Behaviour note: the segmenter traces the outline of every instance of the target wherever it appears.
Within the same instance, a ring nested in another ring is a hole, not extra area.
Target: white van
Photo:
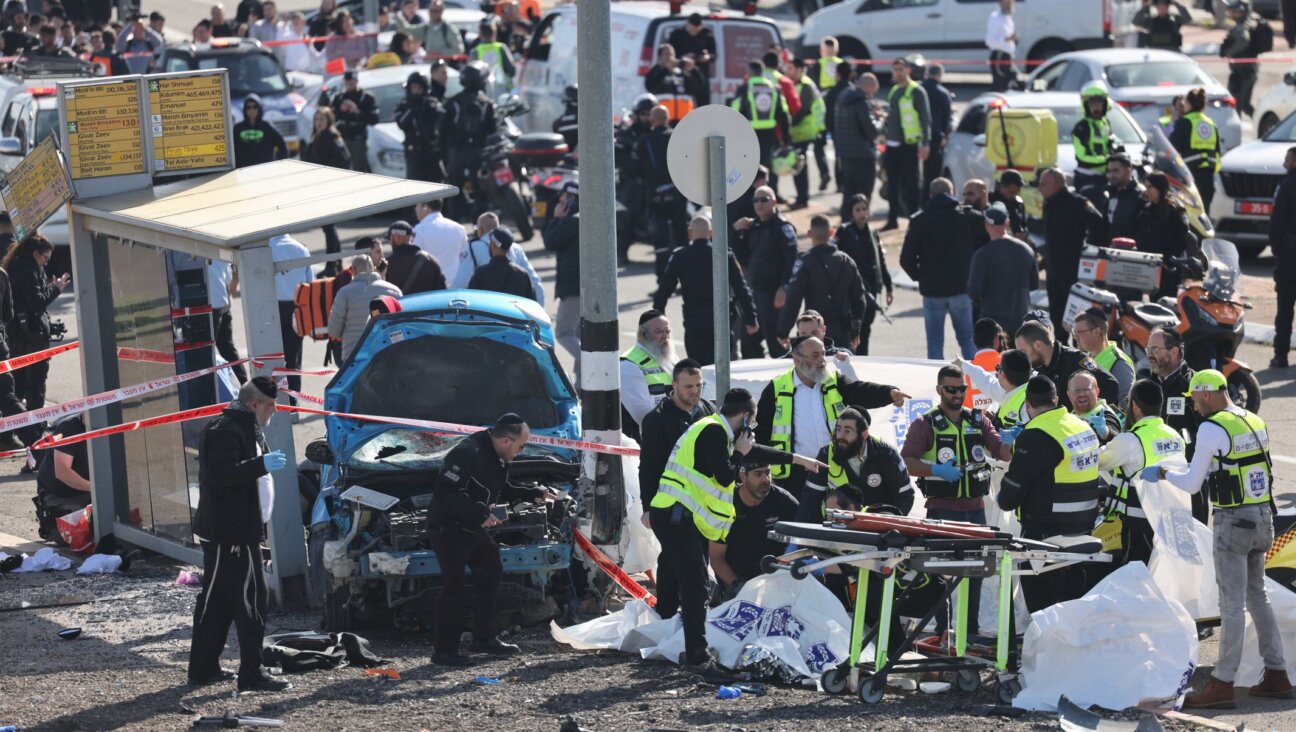
[[[611,32],[613,75],[613,113],[631,107],[635,98],[645,92],[644,78],[655,62],[655,49],[694,12],[701,14],[716,39],[716,58],[712,63],[712,103],[724,103],[744,80],[748,62],[760,60],[773,44],[783,44],[779,28],[769,19],[724,11],[714,12],[702,5],[684,5],[672,14],[671,2],[627,2],[611,4]],[[565,87],[577,82],[577,6],[567,5],[554,8],[541,20],[528,45],[519,76],[519,92],[532,110],[517,120],[526,132],[551,131],[551,123],[563,112],[562,93]]]
[[[816,12],[805,21],[801,43],[814,57],[820,40],[827,35],[839,38],[839,55],[862,59],[887,60],[919,52],[933,60],[987,61],[989,53],[984,41],[988,16],[999,6],[996,0],[846,0]],[[1017,60],[1042,60],[1067,51],[1133,45],[1138,33],[1131,24],[1140,4],[1139,0],[1019,0],[1014,9],[1015,26],[1019,36]],[[952,71],[981,71],[985,69],[954,66]],[[889,67],[874,70],[889,73]]]

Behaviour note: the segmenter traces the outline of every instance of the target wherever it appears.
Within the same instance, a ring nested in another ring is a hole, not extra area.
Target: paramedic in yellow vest
[[[1015,441],[1012,461],[1002,482],[997,501],[1003,511],[1019,510],[1022,537],[1043,541],[1056,536],[1085,536],[1095,527],[1102,491],[1099,484],[1098,465],[1099,441],[1088,423],[1058,405],[1058,396],[1054,382],[1045,375],[1035,375],[1028,383],[1026,389],[1027,410],[1030,420]],[[1021,586],[1028,610],[1032,613],[1061,602],[1080,598],[1087,589],[1084,565],[1078,564],[1032,576],[1022,575]]]
[[[622,416],[622,431],[636,441],[640,440],[640,427],[644,417],[668,395],[671,389],[673,368],[678,359],[671,337],[671,324],[663,312],[650,308],[640,316],[635,345],[620,355],[620,372]]]
[[[993,373],[981,368],[975,363],[966,362],[956,358],[955,363],[964,369],[972,385],[993,401],[996,406],[990,412],[994,415],[996,427],[1001,430],[1018,427],[1025,424],[1029,419],[1025,412],[1025,387],[1033,372],[1029,358],[1022,350],[1008,349],[999,354],[999,361]],[[1004,438],[1008,438],[1007,433],[1000,433]]]
[[[832,112],[832,100],[835,95],[828,92],[841,81],[843,90],[850,85],[849,73],[843,82],[840,77],[839,67],[845,60],[838,55],[838,42],[835,37],[825,36],[820,42],[815,78],[816,85],[824,97],[825,107],[825,131],[821,132],[816,140],[814,148],[820,179],[819,192],[826,191],[831,179],[826,152],[828,129],[833,125]]]
[[[889,405],[901,406],[908,395],[892,386],[848,379],[828,364],[824,340],[814,336],[794,339],[790,343],[793,368],[775,378],[763,389],[759,403],[761,413],[766,417],[756,429],[756,441],[775,448],[804,455],[816,455],[832,438],[837,419],[848,406],[869,410]],[[793,466],[779,465],[773,469],[774,479],[795,497],[800,497],[806,480],[805,472]]]
[[[725,394],[719,412],[694,422],[675,443],[658,487],[650,503],[649,522],[662,547],[657,574],[657,612],[665,619],[681,612],[685,641],[685,670],[713,682],[726,682],[733,676],[720,667],[706,644],[705,629],[707,602],[707,542],[725,541],[735,516],[734,486],[737,475],[733,460],[736,453],[768,465],[794,464],[817,472],[823,466],[813,459],[756,444],[752,432],[759,411],[749,391],[739,388]]]
[[[826,105],[820,90],[811,79],[807,62],[802,59],[794,59],[789,68],[789,77],[796,87],[800,101],[800,109],[792,118],[790,132],[791,142],[801,154],[808,154],[810,145],[815,142],[826,129]],[[809,203],[809,165],[803,165],[793,176],[796,198],[790,210],[805,209]]]
[[[1218,128],[1205,111],[1207,100],[1205,89],[1198,87],[1189,91],[1185,98],[1186,113],[1176,122],[1169,136],[1170,142],[1181,155],[1192,174],[1206,211],[1209,211],[1215,192],[1215,174],[1220,170],[1221,146]]]
[[[737,90],[729,105],[748,119],[756,133],[760,148],[761,164],[768,168],[774,151],[778,146],[779,138],[788,139],[790,135],[790,121],[787,106],[776,83],[763,75],[764,67],[758,60],[748,64],[748,78]]]
[[[882,231],[896,230],[901,212],[907,219],[918,212],[922,201],[920,188],[922,180],[920,164],[926,161],[930,152],[932,126],[929,102],[926,90],[916,81],[911,78],[912,61],[908,57],[895,60],[892,66],[894,84],[887,94],[889,112],[885,122],[886,149],[884,162],[887,176],[889,209],[887,222]]]
[[[1099,471],[1111,474],[1111,491],[1106,505],[1105,522],[1119,523],[1119,547],[1115,547],[1113,568],[1125,563],[1139,561],[1146,563],[1150,560],[1154,532],[1143,510],[1136,481],[1143,470],[1169,459],[1186,460],[1184,439],[1159,416],[1165,398],[1160,387],[1154,380],[1143,379],[1132,386],[1126,408],[1127,420],[1132,426],[1099,450]]]
[[[1132,359],[1114,342],[1108,338],[1109,324],[1107,316],[1101,309],[1093,308],[1077,314],[1073,333],[1077,345],[1116,380],[1118,388],[1117,404],[1124,404],[1135,379],[1136,371]]]
[[[815,457],[829,469],[808,476],[796,516],[797,521],[817,523],[823,518],[828,496],[838,490],[845,490],[861,507],[888,506],[894,508],[902,515],[908,515],[914,503],[912,481],[903,459],[895,447],[883,440],[869,434],[871,419],[867,411],[847,407],[838,418],[833,438]]]
[[[963,403],[967,388],[965,372],[959,366],[945,365],[937,372],[937,406],[910,424],[901,451],[908,473],[917,479],[918,488],[925,498],[926,516],[936,519],[986,524],[984,499],[990,492],[991,458],[1006,462],[1013,458],[1011,447],[1002,440],[989,415],[981,410],[964,408]],[[978,624],[980,581],[971,582],[968,619],[970,632],[976,635]]]
[[[1249,688],[1250,696],[1291,698],[1294,692],[1285,669],[1282,636],[1265,588],[1265,559],[1274,542],[1273,468],[1266,423],[1256,415],[1231,403],[1226,377],[1218,370],[1208,369],[1193,374],[1187,394],[1203,420],[1194,439],[1195,451],[1186,471],[1153,465],[1141,473],[1143,480],[1163,479],[1191,494],[1206,490],[1213,514],[1214,558],[1221,621],[1219,656],[1208,683],[1202,691],[1186,696],[1186,708],[1234,708],[1234,679],[1241,660],[1248,611],[1254,625],[1265,670],[1259,684]]]
[[[1072,130],[1072,139],[1076,160],[1076,166],[1073,177],[1074,190],[1105,210],[1105,201],[1099,205],[1107,186],[1106,170],[1108,160],[1117,146],[1107,114],[1111,111],[1106,83],[1095,79],[1085,85],[1081,92],[1082,115]]]
[[[480,26],[477,41],[467,53],[469,61],[482,61],[494,74],[495,82],[493,88],[496,93],[511,90],[516,71],[513,57],[507,45],[496,40],[496,27],[493,21],[484,21]]]

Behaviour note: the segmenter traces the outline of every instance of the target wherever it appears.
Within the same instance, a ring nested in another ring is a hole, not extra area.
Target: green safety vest
[[[1134,424],[1130,431],[1139,439],[1143,453],[1143,463],[1137,468],[1126,474],[1124,466],[1119,466],[1112,472],[1116,481],[1114,498],[1109,507],[1108,515],[1146,519],[1136,492],[1131,490],[1133,479],[1137,477],[1143,468],[1156,465],[1171,457],[1184,455],[1185,445],[1183,438],[1160,417],[1145,417]]]
[[[776,117],[779,105],[784,104],[776,84],[763,76],[753,76],[748,79],[747,86],[746,100],[752,128],[757,131],[775,129],[777,125]],[[731,104],[734,109],[741,111],[742,98],[735,98]]]
[[[1266,504],[1272,501],[1272,476],[1266,423],[1256,415],[1245,410],[1240,414],[1225,410],[1208,417],[1206,421],[1212,422],[1225,429],[1230,438],[1230,450],[1226,455],[1214,457],[1208,479],[1210,503],[1219,509],[1246,505]]]
[[[1089,129],[1088,143],[1082,142],[1079,136],[1073,136],[1073,143],[1076,158],[1078,163],[1087,167],[1098,167],[1104,170],[1111,153],[1109,141],[1111,130],[1110,124],[1105,118],[1095,120],[1086,114],[1078,124],[1087,124]]]
[[[806,143],[812,141],[822,132],[826,129],[825,119],[826,113],[826,106],[822,96],[816,89],[815,97],[811,104],[809,113],[799,122],[791,127],[790,134],[792,143]],[[799,95],[806,85],[814,89],[814,83],[804,76],[797,85]]]
[[[691,511],[696,529],[709,541],[723,541],[727,536],[735,516],[733,501],[734,484],[722,485],[712,478],[695,471],[695,450],[698,436],[705,427],[718,423],[729,432],[722,416],[714,414],[693,423],[676,443],[670,454],[657,491],[650,504],[654,508],[669,508],[677,503]],[[728,446],[731,455],[733,450],[733,438],[729,435]]]
[[[639,345],[638,344],[621,355],[620,360],[633,363],[642,370],[650,395],[656,398],[662,397],[670,391],[672,383],[672,374],[660,366],[656,359]]]
[[[974,498],[988,495],[990,486],[990,468],[987,462],[988,455],[984,435],[984,414],[979,410],[962,409],[960,420],[957,424],[949,420],[939,408],[932,408],[921,418],[931,422],[933,431],[933,443],[920,458],[928,463],[943,463],[952,462],[963,469],[959,482],[953,483],[931,477],[918,478],[918,486],[927,498]]]
[[[1164,115],[1158,118],[1158,123],[1167,137],[1173,132],[1175,122],[1174,118],[1169,115]]]
[[[893,110],[899,110],[903,140],[904,144],[916,144],[922,141],[922,128],[920,119],[913,102],[914,91],[919,88],[919,84],[911,79],[905,87],[893,86],[888,95],[888,102]],[[903,89],[897,102],[897,92]]]
[[[506,45],[497,41],[488,43],[480,43],[471,50],[472,59],[476,61],[483,61],[488,66],[498,70],[499,74],[502,78],[507,78],[503,61]]]
[[[821,90],[829,88],[835,85],[837,68],[843,61],[842,57],[834,56],[824,57],[819,59],[819,73],[818,86]]]
[[[775,411],[771,423],[771,447],[788,452],[793,452],[793,420],[794,396],[796,389],[796,378],[794,368],[772,380],[775,396]],[[837,385],[838,375],[833,370],[820,388],[829,435],[834,432],[837,419],[846,408]],[[771,469],[772,478],[778,479],[787,478],[791,473],[791,465],[773,465]]]
[[[1025,383],[1006,393],[996,415],[1001,425],[1006,428],[1020,425],[1030,421],[1024,409],[1026,394]]]
[[[1128,355],[1114,343],[1109,342],[1107,347],[1093,357],[1094,361],[1103,369],[1110,373],[1113,367],[1118,360],[1124,362],[1133,368],[1134,364],[1130,356]]]
[[[1027,430],[1034,429],[1041,430],[1062,447],[1065,456],[1054,468],[1053,481],[1058,490],[1053,500],[1052,512],[1056,514],[1082,512],[1097,508],[1099,442],[1096,434],[1087,422],[1067,411],[1062,406],[1038,415],[1025,425]],[[1081,500],[1075,499],[1085,495],[1092,496]]]
[[[1190,135],[1190,146],[1191,154],[1184,158],[1184,162],[1191,167],[1198,167],[1216,172],[1220,170],[1220,161],[1217,151],[1219,143],[1217,127],[1212,120],[1201,112],[1191,112],[1184,115],[1184,119],[1189,121],[1192,127]]]

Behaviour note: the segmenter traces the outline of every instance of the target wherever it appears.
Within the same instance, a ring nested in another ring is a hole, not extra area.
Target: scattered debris
[[[742,690],[733,686],[727,686],[721,685],[717,691],[716,698],[722,700],[739,699],[743,694]]]
[[[123,557],[115,554],[94,554],[87,558],[77,570],[77,574],[107,574],[115,572],[123,566]]]
[[[366,675],[385,678],[391,680],[398,681],[401,677],[399,672],[391,668],[370,668],[365,670]]]
[[[478,676],[474,678],[472,683],[479,686],[494,685],[499,685],[503,683],[500,679],[486,676]]]
[[[81,634],[83,630],[79,627],[74,627],[72,628],[65,628],[58,631],[57,634],[61,639],[68,640],[72,640],[78,638]]]
[[[196,728],[210,726],[228,729],[243,727],[270,727],[275,728],[284,726],[284,721],[276,719],[238,715],[228,710],[223,716],[217,717],[207,716],[196,719],[192,726]]]
[[[1136,708],[1141,711],[1161,716],[1176,721],[1192,724],[1222,732],[1240,732],[1244,729],[1244,725],[1232,725],[1222,722],[1190,714],[1184,712],[1161,708],[1153,704],[1141,704]]]
[[[1063,732],[1163,732],[1164,729],[1154,717],[1145,717],[1139,722],[1108,720],[1096,713],[1081,708],[1063,695],[1058,700],[1058,713],[1060,728]]]
[[[923,693],[930,694],[938,694],[947,692],[952,688],[951,684],[948,682],[930,681],[932,682],[921,682],[918,687]]]
[[[183,586],[200,586],[202,583],[202,573],[189,570],[181,570],[176,579],[175,584]]]

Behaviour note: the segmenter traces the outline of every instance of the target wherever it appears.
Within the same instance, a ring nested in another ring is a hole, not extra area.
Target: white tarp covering
[[[1138,561],[1116,570],[1081,599],[1061,603],[1033,614],[1024,639],[1021,674],[1023,688],[1012,704],[1019,708],[1054,712],[1059,697],[1064,695],[1082,709],[1095,704],[1107,709],[1123,709],[1143,703],[1177,699],[1185,692],[1199,657],[1195,624],[1183,606],[1163,594],[1144,565]]]
[[[709,612],[706,629],[708,643],[724,666],[732,667],[745,646],[754,645],[767,649],[786,665],[808,677],[817,678],[824,669],[836,667],[849,653],[850,619],[838,600],[816,580],[794,580],[787,572],[756,577],[744,585],[737,597]],[[644,659],[677,662],[684,649],[683,629],[679,615],[664,621],[642,602],[633,601],[617,612],[576,626],[561,628],[551,622],[551,634],[555,640],[583,650],[610,649],[639,653]]]
[[[625,493],[626,515],[619,545],[598,545],[599,549],[630,574],[655,571],[660,550],[660,545],[654,533],[641,522],[644,509],[640,496],[638,471],[639,456],[626,456],[621,458],[623,474],[623,485]],[[594,472],[594,453],[582,453],[585,462],[585,474],[590,475]],[[639,448],[638,442],[621,434],[621,446]],[[591,524],[586,520],[579,527],[586,536],[590,535]],[[582,553],[581,555],[594,572],[600,571]]]

